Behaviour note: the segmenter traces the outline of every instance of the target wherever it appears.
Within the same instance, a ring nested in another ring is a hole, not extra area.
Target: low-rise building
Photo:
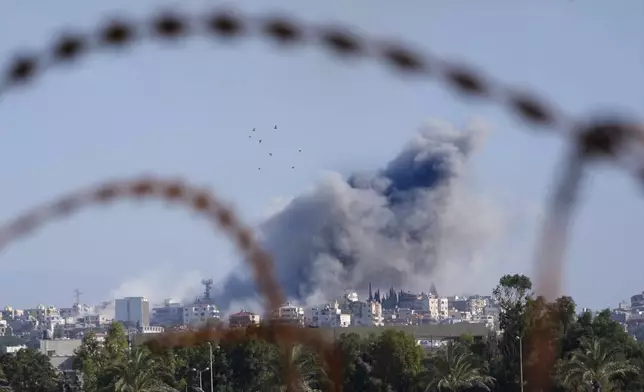
[[[308,326],[317,328],[322,327],[328,328],[347,327],[351,325],[351,315],[347,313],[344,313],[336,300],[332,304],[328,304],[323,306],[310,309],[309,314],[306,318]]]
[[[285,303],[273,312],[271,316],[273,322],[277,322],[293,324],[304,326],[305,320],[304,311],[302,307],[295,306],[290,303]]]
[[[241,328],[246,327],[252,325],[256,325],[260,324],[261,319],[260,315],[250,312],[243,310],[239,312],[229,316],[229,326],[232,328]]]
[[[346,293],[344,302],[341,306],[343,313],[350,314],[351,316],[351,326],[384,326],[384,321],[382,307],[380,301],[374,300],[360,301],[355,293]]]

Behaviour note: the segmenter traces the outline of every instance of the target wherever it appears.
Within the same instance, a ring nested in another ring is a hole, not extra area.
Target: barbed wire
[[[158,199],[174,204],[181,204],[202,215],[229,236],[253,271],[255,281],[261,295],[268,301],[269,315],[285,302],[285,297],[273,274],[272,259],[254,240],[251,230],[240,222],[233,211],[225,207],[212,193],[181,181],[147,176],[138,178],[106,182],[92,187],[63,196],[52,202],[32,209],[11,221],[0,229],[0,251],[16,239],[31,233],[37,228],[51,220],[64,218],[94,204],[103,205],[121,199]],[[259,336],[269,341],[282,346],[299,342],[313,348],[329,367],[327,372],[336,380],[340,380],[337,365],[342,360],[333,356],[335,353],[332,345],[310,330],[270,323],[267,327],[259,330]],[[160,344],[164,347],[189,346],[218,339],[227,340],[240,340],[239,331],[206,326],[196,331],[176,332],[162,335],[152,346]],[[287,369],[288,375],[292,375],[293,369]]]
[[[535,261],[537,269],[537,292],[548,295],[559,292],[567,235],[584,165],[590,160],[604,159],[619,162],[634,143],[644,146],[644,131],[638,122],[620,117],[576,121],[536,95],[501,83],[467,65],[453,63],[420,53],[409,46],[390,40],[371,39],[355,34],[349,27],[305,25],[288,17],[272,16],[245,16],[228,9],[217,9],[205,14],[191,15],[173,11],[166,11],[146,20],[113,19],[91,32],[61,34],[50,49],[39,52],[23,52],[11,62],[0,82],[0,98],[13,89],[26,86],[51,67],[70,63],[93,51],[124,48],[138,41],[154,39],[168,42],[200,34],[229,42],[244,37],[260,37],[285,47],[299,44],[320,45],[339,58],[356,57],[370,58],[387,65],[399,73],[442,81],[451,89],[464,95],[486,99],[500,104],[528,124],[557,131],[571,142],[572,148],[563,177],[556,184]],[[271,257],[254,242],[251,231],[240,224],[232,211],[224,207],[208,192],[175,181],[142,178],[133,180],[109,183],[78,193],[71,194],[55,202],[22,215],[0,229],[0,250],[14,239],[27,234],[49,219],[70,214],[86,204],[102,204],[123,197],[155,197],[184,204],[202,213],[226,232],[251,264],[259,290],[264,295],[270,310],[283,304],[283,294],[273,274]],[[276,342],[298,342],[313,346],[331,364],[335,391],[342,389],[335,364],[340,361],[328,353],[336,353],[312,331],[270,324],[263,338]],[[207,328],[196,332],[167,333],[156,341],[166,345],[182,345],[208,341],[214,338],[234,339],[239,333]],[[640,159],[633,170],[644,183],[644,159]],[[550,371],[548,366],[538,371]]]

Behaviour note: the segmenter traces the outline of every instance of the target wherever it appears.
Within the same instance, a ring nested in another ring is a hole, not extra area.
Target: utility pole
[[[524,387],[523,368],[523,358],[522,343],[522,339],[520,335],[518,338],[519,342],[520,360],[520,381],[521,385],[520,388],[521,392],[524,392]]]
[[[213,387],[214,389],[213,382],[213,348],[211,342],[208,342],[209,349],[210,371],[210,391],[213,392]]]

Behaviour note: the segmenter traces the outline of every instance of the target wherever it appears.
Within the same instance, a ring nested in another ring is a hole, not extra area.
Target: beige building
[[[261,317],[257,314],[249,312],[243,310],[239,312],[229,316],[229,326],[232,328],[241,328],[246,327],[250,325],[257,325],[261,322]]]

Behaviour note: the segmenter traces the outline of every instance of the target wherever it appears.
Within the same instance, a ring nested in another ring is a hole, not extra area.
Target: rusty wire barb
[[[245,16],[229,9],[216,9],[208,12],[191,15],[169,10],[142,21],[114,19],[89,32],[60,34],[51,48],[40,52],[24,51],[13,60],[0,78],[0,98],[12,89],[26,86],[51,67],[71,63],[92,51],[122,49],[142,40],[174,41],[196,35],[206,36],[225,41],[232,41],[248,37],[260,37],[284,47],[305,44],[320,46],[339,58],[364,57],[383,63],[399,73],[425,78],[433,77],[464,96],[482,98],[499,103],[526,123],[557,131],[569,141],[572,147],[562,177],[558,178],[543,229],[541,242],[535,258],[537,277],[537,294],[559,294],[567,234],[586,162],[602,159],[619,163],[622,167],[628,160],[629,168],[644,183],[644,130],[641,124],[624,118],[576,121],[533,94],[495,81],[468,65],[451,63],[419,52],[393,40],[384,41],[360,36],[347,27],[305,25],[291,18],[275,16]],[[38,226],[51,219],[66,216],[89,204],[104,204],[120,198],[155,198],[182,204],[200,213],[227,233],[253,269],[255,280],[269,310],[277,308],[284,300],[281,289],[274,277],[271,258],[255,243],[251,231],[239,222],[233,212],[225,207],[209,192],[171,179],[142,178],[107,183],[69,195],[20,216],[0,229],[0,250],[12,240],[30,233]],[[324,360],[335,391],[341,390],[340,359],[330,343],[324,341],[315,331],[270,323],[256,335],[281,346],[298,343],[313,347]],[[166,333],[150,344],[165,347],[192,345],[215,339],[236,340],[242,338],[243,333],[219,328],[205,328],[198,331]],[[544,357],[540,372],[549,372],[549,359]],[[548,374],[542,373],[534,378],[546,378]]]
[[[63,196],[52,202],[33,209],[19,216],[4,226],[0,228],[0,250],[4,249],[11,241],[31,233],[36,229],[51,220],[64,218],[94,204],[103,205],[114,202],[118,199],[158,199],[174,204],[180,204],[200,214],[228,235],[254,272],[254,277],[260,293],[267,301],[268,309],[272,311],[284,303],[285,299],[281,289],[272,273],[272,261],[269,255],[261,249],[254,239],[251,231],[239,221],[234,212],[227,208],[210,192],[177,180],[146,177],[108,182]],[[307,345],[315,350],[327,366],[327,372],[336,385],[341,380],[339,369],[341,359],[336,357],[335,348],[312,330],[283,325],[270,324],[258,331],[258,337],[277,344],[282,347],[298,343]],[[165,334],[151,344],[151,348],[160,347],[190,346],[213,340],[238,340],[243,336],[237,331],[206,326],[200,330]]]

